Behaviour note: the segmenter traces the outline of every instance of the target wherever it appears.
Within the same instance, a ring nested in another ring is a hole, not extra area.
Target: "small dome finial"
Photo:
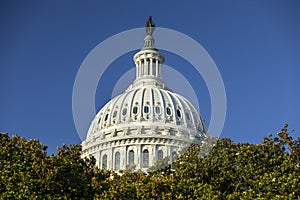
[[[152,35],[152,34],[155,29],[155,25],[153,21],[151,16],[150,15],[146,23],[146,31],[147,35]]]

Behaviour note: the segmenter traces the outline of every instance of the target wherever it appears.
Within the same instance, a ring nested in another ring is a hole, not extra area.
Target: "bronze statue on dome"
[[[152,34],[155,29],[155,25],[153,21],[151,16],[150,15],[146,23],[146,31],[147,35],[152,35]]]

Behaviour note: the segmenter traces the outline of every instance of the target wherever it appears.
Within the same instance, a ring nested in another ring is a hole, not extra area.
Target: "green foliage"
[[[286,126],[279,132],[277,137],[270,136],[264,138],[261,144],[235,143],[229,139],[222,139],[208,138],[203,146],[191,145],[182,151],[179,158],[171,165],[164,161],[160,161],[147,174],[141,171],[125,170],[122,174],[95,168],[95,158],[80,159],[81,145],[64,146],[58,149],[58,155],[46,156],[46,147],[40,144],[38,140],[26,140],[17,136],[9,138],[7,134],[1,134],[0,150],[0,199],[257,199],[298,199],[300,195],[300,138],[293,140]]]
[[[110,176],[96,171],[95,170],[95,159],[92,158],[84,160],[80,158],[81,146],[79,145],[64,146],[58,149],[58,155],[47,156],[46,151],[47,147],[42,145],[38,140],[32,140],[26,141],[25,139],[18,136],[12,136],[10,139],[7,134],[0,134],[0,199],[93,199],[94,194],[101,191],[96,185],[95,180],[100,182]]]

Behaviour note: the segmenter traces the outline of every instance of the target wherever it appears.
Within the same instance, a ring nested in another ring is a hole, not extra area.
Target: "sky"
[[[80,144],[81,140],[75,127],[72,110],[72,93],[77,72],[89,53],[99,44],[114,35],[124,31],[144,26],[148,16],[152,16],[156,26],[175,30],[185,34],[201,44],[216,64],[223,80],[226,91],[227,103],[226,120],[220,137],[228,137],[238,142],[260,143],[263,137],[271,133],[276,134],[288,121],[290,130],[294,130],[292,136],[296,138],[300,136],[300,91],[300,2],[295,0],[279,1],[261,1],[257,0],[241,1],[136,1],[0,1],[0,132],[6,132],[10,135],[17,134],[27,139],[39,139],[48,149],[49,154],[55,153],[55,149],[63,144]],[[171,52],[161,50],[166,58],[166,65],[180,71],[196,91],[202,117],[209,123],[211,112],[210,96],[202,77],[194,71],[190,63]],[[99,81],[95,98],[95,111],[100,110],[110,98],[115,85],[123,74],[134,67],[132,57],[138,50],[122,55],[109,66]],[[165,79],[172,79],[166,74]]]

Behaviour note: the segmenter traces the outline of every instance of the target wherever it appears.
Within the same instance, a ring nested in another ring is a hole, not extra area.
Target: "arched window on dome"
[[[144,105],[144,113],[148,114],[150,112],[150,108],[147,104],[145,107]]]
[[[107,113],[105,116],[104,122],[105,121],[109,120],[108,119],[109,114]]]
[[[166,114],[169,116],[172,114],[171,109],[172,108],[168,107],[166,109]]]
[[[163,150],[158,150],[157,155],[157,160],[159,160],[163,159]]]
[[[178,110],[176,112],[178,117],[181,118],[181,113],[180,109],[176,109]]]
[[[134,106],[133,109],[133,114],[137,114],[138,112],[138,106]]]
[[[156,114],[161,114],[161,110],[160,106],[156,106],[155,109]]]
[[[187,120],[191,121],[190,120],[190,116],[189,113],[186,112],[186,116]]]
[[[116,118],[117,114],[117,111],[114,111],[113,116],[113,118]]]
[[[149,152],[146,148],[144,151],[143,149],[142,158],[142,167],[145,168],[149,167]]]
[[[122,112],[122,115],[126,115],[127,113],[127,108],[124,108]]]
[[[120,165],[121,157],[120,152],[116,152],[115,155],[115,161],[114,159],[115,163],[114,162],[115,166],[115,168],[114,166],[115,170],[120,170]]]
[[[102,158],[102,169],[107,169],[107,156],[105,153]]]
[[[129,151],[128,159],[128,163],[130,167],[134,166],[134,151],[132,150]]]

